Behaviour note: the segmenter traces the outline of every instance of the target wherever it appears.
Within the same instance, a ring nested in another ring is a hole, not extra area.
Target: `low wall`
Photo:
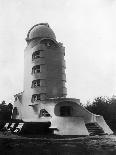
[[[103,117],[104,116],[96,115],[96,121],[99,125],[99,126],[103,128],[104,132],[108,134],[113,134],[113,132],[110,128],[106,123]]]
[[[85,125],[83,118],[79,117],[63,117],[56,116],[55,118],[54,116],[51,120],[51,128],[55,128],[59,129],[54,131],[56,132],[53,133],[60,135],[89,135],[88,131]]]
[[[84,119],[85,123],[95,122],[96,121],[96,117],[95,116],[97,115],[95,115],[82,106],[78,103],[77,103],[72,100],[73,101],[69,101],[65,100],[65,101],[57,103],[54,109],[54,112],[56,116],[60,116],[60,108],[63,106],[71,106],[73,110],[72,109],[72,113],[71,117],[82,117]]]

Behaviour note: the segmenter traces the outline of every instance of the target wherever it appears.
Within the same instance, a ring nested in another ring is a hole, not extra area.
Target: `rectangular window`
[[[35,88],[40,86],[40,79],[39,79],[32,81],[32,88]]]
[[[32,57],[32,61],[36,59],[41,58],[40,54],[42,53],[40,52],[44,50],[39,50],[34,52],[33,51]]]
[[[31,99],[32,103],[33,103],[37,101],[40,101],[40,94],[35,94],[33,95],[32,96],[32,101]]]
[[[39,73],[40,73],[40,65],[36,65],[38,66],[34,66],[32,69],[32,74]]]
[[[32,60],[39,58],[40,58],[40,51],[35,51],[32,55]]]

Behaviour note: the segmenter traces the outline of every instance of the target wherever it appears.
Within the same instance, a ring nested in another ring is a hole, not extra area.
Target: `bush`
[[[13,106],[10,102],[7,106],[5,102],[6,101],[2,101],[2,103],[0,105],[0,120],[5,120],[3,121],[10,120],[11,120],[12,112]]]

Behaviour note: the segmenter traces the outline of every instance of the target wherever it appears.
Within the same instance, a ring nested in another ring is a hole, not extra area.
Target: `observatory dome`
[[[56,40],[56,38],[55,34],[52,29],[51,29],[47,23],[39,23],[41,24],[34,25],[29,31],[27,35],[26,41],[27,39],[27,41],[32,39],[39,38],[48,38]]]

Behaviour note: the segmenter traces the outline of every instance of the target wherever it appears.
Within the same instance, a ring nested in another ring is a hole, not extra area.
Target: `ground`
[[[77,155],[115,155],[116,153],[116,137],[115,135],[93,136],[77,137],[75,136],[71,137],[67,137],[61,136],[63,137],[55,136],[39,136],[29,137],[13,135],[13,134],[5,132],[3,134],[1,131],[0,136],[0,155],[3,154],[7,155],[8,154],[25,155],[25,154],[29,155],[33,154],[34,155]]]

